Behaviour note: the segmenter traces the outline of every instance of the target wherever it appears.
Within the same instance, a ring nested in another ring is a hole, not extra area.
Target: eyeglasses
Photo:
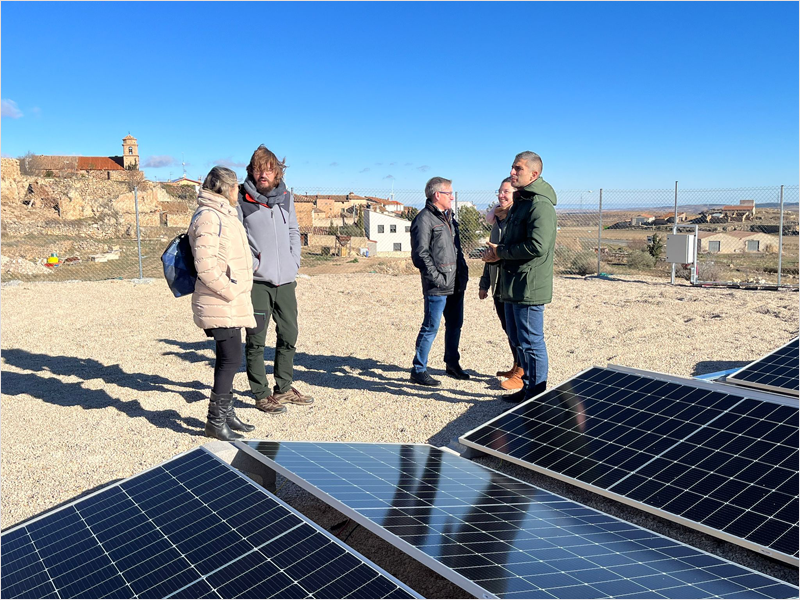
[[[454,192],[450,191],[439,191],[436,193],[446,194],[452,196],[454,195]]]

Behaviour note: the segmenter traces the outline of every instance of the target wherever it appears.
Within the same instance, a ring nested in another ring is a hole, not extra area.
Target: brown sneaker
[[[270,414],[279,414],[287,411],[286,407],[279,403],[274,396],[270,396],[260,399],[256,399],[255,405],[258,410]]]
[[[292,387],[288,391],[281,393],[275,393],[273,396],[275,400],[281,404],[311,405],[314,401],[313,397],[308,396],[301,394],[298,390]]]

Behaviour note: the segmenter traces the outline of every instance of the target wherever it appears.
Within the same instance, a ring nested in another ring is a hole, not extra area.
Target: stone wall
[[[0,159],[0,197],[2,201],[19,202],[19,194],[17,182],[21,177],[18,159],[6,158]]]
[[[2,158],[2,197],[4,230],[11,231],[7,226],[22,221],[59,219],[69,221],[87,219],[102,223],[104,227],[127,230],[128,226],[135,225],[136,219],[134,192],[130,190],[127,180],[122,181],[91,177],[53,178],[21,175],[18,160]],[[169,206],[172,213],[176,213],[174,199],[158,184],[145,181],[137,189],[140,226],[158,227],[165,224],[163,204]],[[187,221],[194,209],[194,203],[186,203],[186,214],[172,214],[170,226]],[[126,176],[128,172],[120,171],[121,175]]]
[[[17,159],[3,157],[0,161],[0,176],[3,181],[10,179],[17,179],[21,176],[19,162]]]

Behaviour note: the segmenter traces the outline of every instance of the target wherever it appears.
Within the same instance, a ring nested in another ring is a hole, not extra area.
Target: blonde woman
[[[251,432],[255,427],[239,420],[234,411],[232,390],[233,380],[242,360],[242,328],[254,328],[256,324],[251,300],[252,278],[252,257],[245,231],[238,218],[236,209],[239,189],[236,173],[229,169],[215,165],[206,177],[198,197],[198,207],[193,217],[188,233],[198,275],[192,299],[192,307],[195,324],[204,330],[207,336],[214,339],[216,346],[213,386],[211,390],[205,436],[230,441],[244,438],[235,431]]]
[[[486,214],[486,220],[493,225],[490,235],[490,242],[498,244],[507,224],[506,218],[513,204],[514,189],[511,183],[511,178],[507,177],[502,182],[497,194],[498,204],[491,206]],[[499,268],[497,264],[486,263],[479,284],[479,298],[482,300],[488,297],[491,292],[496,312],[499,318],[503,331],[507,333],[507,327],[505,313],[505,306],[500,297],[500,290],[497,284]],[[514,347],[509,340],[509,346],[512,352],[513,362],[512,368],[506,371],[497,371],[497,377],[508,378],[500,383],[500,388],[508,390],[520,390],[523,386],[523,369],[518,363]]]

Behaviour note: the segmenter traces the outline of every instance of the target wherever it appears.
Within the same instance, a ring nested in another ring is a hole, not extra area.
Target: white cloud
[[[331,167],[338,167],[339,165],[339,163],[337,162],[333,162],[328,165]]]
[[[14,119],[22,118],[23,114],[14,101],[9,99],[2,99],[1,103],[2,105],[1,116]]]
[[[430,167],[427,165],[424,165],[417,167],[417,170],[422,172],[426,172],[430,170]]]
[[[221,158],[211,162],[212,164],[226,167],[231,168],[246,168],[248,165],[248,163],[241,162],[233,160],[230,156],[226,158]]]
[[[358,172],[361,173],[369,172],[371,169],[368,167],[367,167]]]
[[[385,180],[395,180],[395,177],[392,175],[390,174],[382,178]]]
[[[164,155],[162,156],[150,156],[141,164],[145,168],[157,168],[171,166],[179,164],[177,160],[173,156]]]

